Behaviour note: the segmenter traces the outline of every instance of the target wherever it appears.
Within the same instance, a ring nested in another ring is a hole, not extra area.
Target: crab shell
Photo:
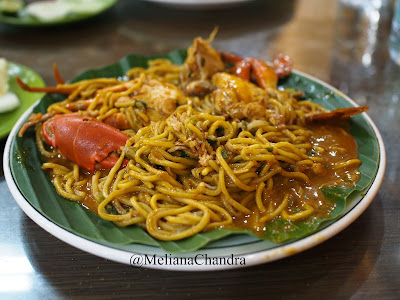
[[[69,114],[65,115],[56,115],[52,118],[46,121],[43,125],[43,135],[47,142],[54,147],[57,147],[66,158],[76,163],[80,166],[92,172],[96,169],[110,169],[114,166],[118,159],[118,155],[114,155],[113,152],[118,151],[120,147],[125,145],[129,137],[117,129],[94,118],[84,117],[77,114]],[[126,165],[127,160],[123,161]]]

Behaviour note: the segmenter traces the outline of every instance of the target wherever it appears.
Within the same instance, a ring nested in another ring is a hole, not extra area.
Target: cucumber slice
[[[0,58],[0,95],[1,95],[5,94],[8,90],[9,89],[8,80],[9,76],[8,75],[7,66],[8,64],[6,59],[4,58]]]
[[[103,9],[107,6],[107,1],[91,0],[57,0],[60,2],[68,3],[69,6],[70,4],[70,12],[76,13],[79,14],[90,14],[95,13],[102,10]]]
[[[11,92],[7,92],[7,93],[1,96],[0,97],[0,113],[3,113],[11,111],[17,108],[20,104],[18,97],[13,93]]]
[[[42,21],[52,21],[62,19],[66,17],[69,13],[82,14],[92,14],[102,10],[107,6],[107,2],[96,0],[57,0],[53,1],[38,1],[27,5],[25,9],[26,13]]]
[[[34,2],[26,6],[25,12],[34,17],[43,21],[52,21],[64,18],[70,11],[71,6],[67,2],[61,1],[37,1],[39,2]]]

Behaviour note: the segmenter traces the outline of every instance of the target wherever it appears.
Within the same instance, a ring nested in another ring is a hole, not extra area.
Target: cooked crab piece
[[[212,33],[209,39],[205,40],[200,37],[195,38],[193,44],[188,50],[188,55],[182,68],[181,79],[183,89],[189,94],[196,95],[203,94],[209,91],[212,86],[205,83],[205,82],[209,81],[214,74],[225,70],[225,65],[221,58],[221,54],[209,45],[216,33]]]

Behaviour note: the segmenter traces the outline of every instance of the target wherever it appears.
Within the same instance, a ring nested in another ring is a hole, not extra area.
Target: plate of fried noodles
[[[175,270],[213,270],[249,266],[279,259],[302,251],[321,243],[350,225],[371,203],[382,181],[385,167],[385,150],[379,131],[365,112],[368,107],[358,107],[353,101],[331,86],[301,72],[292,70],[290,57],[279,55],[270,63],[214,49],[211,45],[212,36],[208,39],[196,38],[188,49],[157,56],[128,55],[115,64],[87,71],[66,83],[55,67],[54,72],[58,85],[53,87],[36,87],[16,79],[22,89],[32,92],[47,92],[45,96],[23,115],[12,131],[7,142],[4,159],[5,176],[12,194],[25,213],[43,228],[63,241],[90,253],[119,262],[139,266],[136,255],[170,260],[161,265],[149,259],[145,267]]]

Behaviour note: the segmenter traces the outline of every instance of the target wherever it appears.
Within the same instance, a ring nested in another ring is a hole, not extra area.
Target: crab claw
[[[293,65],[290,57],[280,54],[274,59],[272,67],[263,61],[253,58],[246,58],[230,53],[222,52],[220,53],[222,60],[226,63],[233,64],[233,66],[229,69],[231,73],[245,80],[249,81],[252,79],[257,82],[258,85],[264,89],[277,87],[278,79],[287,76],[291,73]]]
[[[97,168],[111,169],[118,160],[118,156],[112,153],[118,151],[120,147],[125,145],[129,137],[124,134],[117,129],[96,119],[81,116],[77,114],[69,114],[67,115],[55,115],[54,118],[47,120],[43,125],[43,135],[46,141],[51,145],[58,148],[63,155],[70,160],[75,162],[80,166],[92,172]],[[130,161],[125,159],[124,163],[125,165]]]
[[[252,68],[253,75],[255,80],[259,86],[265,89],[270,88],[275,88],[277,87],[278,79],[278,75],[276,74],[274,69],[265,62],[257,59],[253,58],[249,60]]]

